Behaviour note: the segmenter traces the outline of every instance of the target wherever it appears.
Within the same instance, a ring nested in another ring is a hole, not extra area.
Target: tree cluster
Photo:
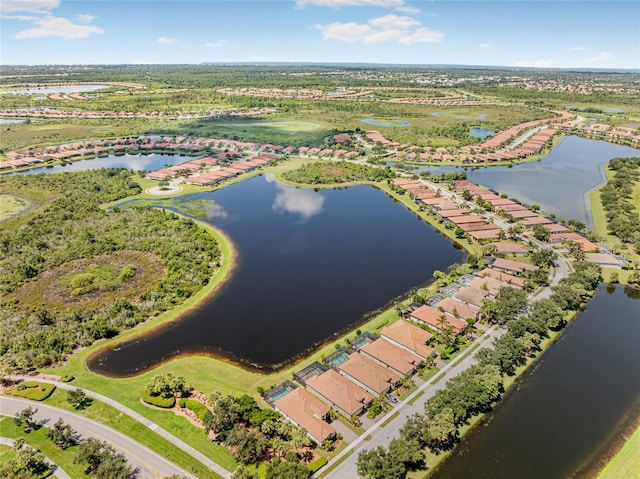
[[[122,168],[68,173],[13,176],[2,180],[2,188],[19,195],[21,191],[36,191],[49,197],[47,202],[34,211],[9,220],[0,233],[0,301],[0,326],[4,333],[0,339],[1,365],[10,370],[26,370],[33,367],[43,367],[64,359],[76,346],[87,346],[97,339],[113,336],[122,330],[163,312],[181,303],[207,284],[221,260],[218,244],[210,234],[193,221],[162,210],[147,208],[114,208],[106,211],[99,205],[139,193],[141,187],[130,178],[130,173]],[[38,281],[45,272],[55,272],[55,268],[75,260],[103,255],[116,255],[121,251],[135,251],[158,257],[166,267],[141,295],[132,297],[121,297],[109,302],[92,301],[74,305],[62,310],[52,309],[42,299],[18,294],[21,286],[28,282]]]
[[[609,233],[617,237],[624,243],[635,243],[640,242],[640,218],[638,205],[634,203],[632,195],[634,187],[640,180],[640,158],[614,158],[609,163],[609,169],[614,172],[613,177],[600,189],[600,197],[605,214]]]
[[[341,183],[355,181],[381,181],[395,177],[394,173],[389,167],[383,168],[378,168],[341,161],[342,162],[320,162],[305,164],[294,170],[283,173],[283,177],[288,180],[296,183],[307,184],[326,184]]]

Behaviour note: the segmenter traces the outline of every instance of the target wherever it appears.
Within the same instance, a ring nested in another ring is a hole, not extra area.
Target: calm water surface
[[[14,89],[0,92],[0,94],[46,94],[46,95],[58,93],[66,94],[75,93],[89,92],[111,87],[108,85],[102,85],[94,84],[90,85],[84,84],[78,84],[74,85],[64,85],[28,88]]]
[[[608,288],[603,285],[588,306],[566,330],[558,342],[546,351],[534,367],[520,378],[515,390],[511,391],[482,424],[467,435],[444,465],[430,477],[434,479],[482,479],[512,478],[525,479],[586,477],[601,458],[606,456],[613,445],[619,442],[622,432],[640,416],[640,290],[626,290],[622,287]]]
[[[27,174],[50,173],[69,171],[74,171],[95,170],[103,168],[125,168],[136,171],[147,170],[151,171],[163,168],[168,164],[177,165],[198,158],[194,156],[189,156],[170,154],[162,154],[134,155],[126,154],[124,155],[113,155],[105,157],[75,161],[65,165],[55,165],[27,170],[12,174]]]
[[[570,136],[561,140],[551,153],[539,161],[517,165],[510,168],[506,166],[485,167],[477,169],[466,168],[468,179],[529,204],[539,204],[544,212],[557,214],[558,218],[575,219],[585,222],[593,227],[589,212],[587,192],[606,181],[602,167],[612,158],[640,156],[640,150],[603,141],[584,139],[577,136]],[[461,169],[450,167],[418,167],[416,172],[427,170],[437,173]]]
[[[493,136],[496,133],[495,130],[488,129],[484,128],[471,128],[470,131],[469,137],[479,138],[482,140],[489,136]]]
[[[237,249],[237,267],[218,295],[180,321],[134,342],[126,343],[101,355],[89,364],[92,370],[111,375],[128,375],[180,354],[209,354],[220,355],[250,365],[271,368],[305,354],[310,349],[328,340],[338,332],[361,321],[365,313],[382,307],[395,297],[429,281],[435,269],[444,270],[454,262],[463,260],[463,253],[404,207],[373,187],[361,186],[332,190],[301,189],[283,185],[264,175],[216,191],[188,196],[185,201],[205,202],[210,222],[228,235]]]

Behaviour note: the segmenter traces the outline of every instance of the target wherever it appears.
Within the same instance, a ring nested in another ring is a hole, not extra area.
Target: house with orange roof
[[[332,406],[338,411],[349,418],[362,414],[366,408],[370,405],[374,398],[374,396],[362,388],[358,386],[334,370],[331,369],[321,374],[313,376],[306,381],[306,387],[312,392]]]
[[[356,352],[350,355],[348,359],[338,367],[339,373],[367,391],[376,396],[390,392],[396,386],[400,380],[400,376],[361,354]]]
[[[492,268],[497,270],[502,271],[509,273],[521,273],[525,271],[534,271],[540,269],[537,266],[519,262],[514,261],[502,258],[497,258],[492,265]]]
[[[457,333],[460,333],[467,323],[427,305],[423,305],[410,313],[409,318],[412,320],[425,324],[432,329],[436,331],[440,331],[448,325]]]
[[[435,350],[427,345],[433,340],[433,334],[421,328],[411,324],[403,320],[399,320],[392,324],[383,328],[380,333],[381,337],[388,341],[416,354],[424,359],[431,357],[436,356]]]
[[[400,376],[405,377],[414,373],[416,369],[423,361],[419,356],[396,345],[383,338],[380,338],[361,347],[360,353],[364,356],[391,370]]]
[[[334,427],[327,423],[330,411],[330,407],[319,399],[314,396],[303,388],[298,387],[281,398],[274,402],[273,406],[275,410],[283,414],[290,422],[306,431],[307,435],[318,443],[321,443],[328,439],[332,439],[336,435],[336,431]]]
[[[447,313],[459,319],[465,320],[470,319],[476,320],[480,312],[480,308],[472,304],[460,301],[453,298],[448,297],[438,303],[437,307],[443,309]]]

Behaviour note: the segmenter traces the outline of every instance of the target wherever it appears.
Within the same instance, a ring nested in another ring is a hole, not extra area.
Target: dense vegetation
[[[640,209],[638,203],[634,202],[632,194],[635,186],[640,182],[640,158],[614,158],[609,163],[609,169],[614,173],[612,178],[601,188],[600,195],[603,208],[606,214],[607,226],[610,234],[615,235],[622,243],[636,243],[640,248]]]
[[[112,336],[122,329],[127,328],[180,304],[208,283],[220,260],[218,245],[211,235],[192,221],[164,211],[147,208],[126,208],[102,209],[99,204],[121,199],[140,192],[140,187],[126,170],[105,169],[73,173],[13,176],[2,180],[2,188],[22,196],[46,191],[47,202],[33,212],[8,220],[0,233],[1,325],[0,351],[3,368],[22,370],[44,366],[62,360],[77,346],[87,346],[97,339]],[[129,259],[104,281],[83,260],[111,258],[116,265],[122,256]],[[144,283],[131,290],[127,285],[138,277],[145,277]],[[49,287],[40,290],[36,287],[40,281],[48,281]],[[44,291],[44,298],[32,291]],[[74,274],[70,264],[79,268]]]
[[[504,392],[504,376],[515,374],[516,369],[540,351],[540,342],[553,330],[561,329],[565,325],[568,313],[579,310],[581,306],[592,294],[601,279],[600,266],[584,262],[576,262],[572,273],[553,287],[551,298],[534,301],[528,314],[517,314],[515,305],[509,317],[502,318],[507,327],[507,332],[496,341],[494,349],[481,349],[476,355],[478,363],[447,382],[446,387],[438,392],[425,403],[425,414],[417,414],[409,418],[401,430],[401,438],[391,442],[388,451],[381,447],[373,450],[361,452],[358,457],[358,472],[368,479],[403,479],[408,471],[422,467],[424,462],[424,447],[435,453],[453,448],[459,439],[460,429],[472,416],[489,411]],[[504,297],[503,302],[514,305],[519,303],[510,290],[508,302]],[[404,454],[395,453],[392,449],[404,451]]]
[[[283,178],[296,183],[317,185],[315,184],[326,184],[343,183],[357,181],[380,181],[395,177],[393,172],[389,167],[382,169],[340,161],[342,162],[320,162],[305,164],[295,170],[291,170],[283,173]]]

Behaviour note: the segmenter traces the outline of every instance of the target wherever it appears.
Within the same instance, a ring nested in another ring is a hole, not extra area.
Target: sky
[[[599,68],[640,69],[640,2],[633,0],[612,1],[552,0],[441,0],[256,0],[250,1],[196,0],[0,0],[0,65],[69,64],[159,64],[263,62],[430,64],[512,66],[562,68]]]

